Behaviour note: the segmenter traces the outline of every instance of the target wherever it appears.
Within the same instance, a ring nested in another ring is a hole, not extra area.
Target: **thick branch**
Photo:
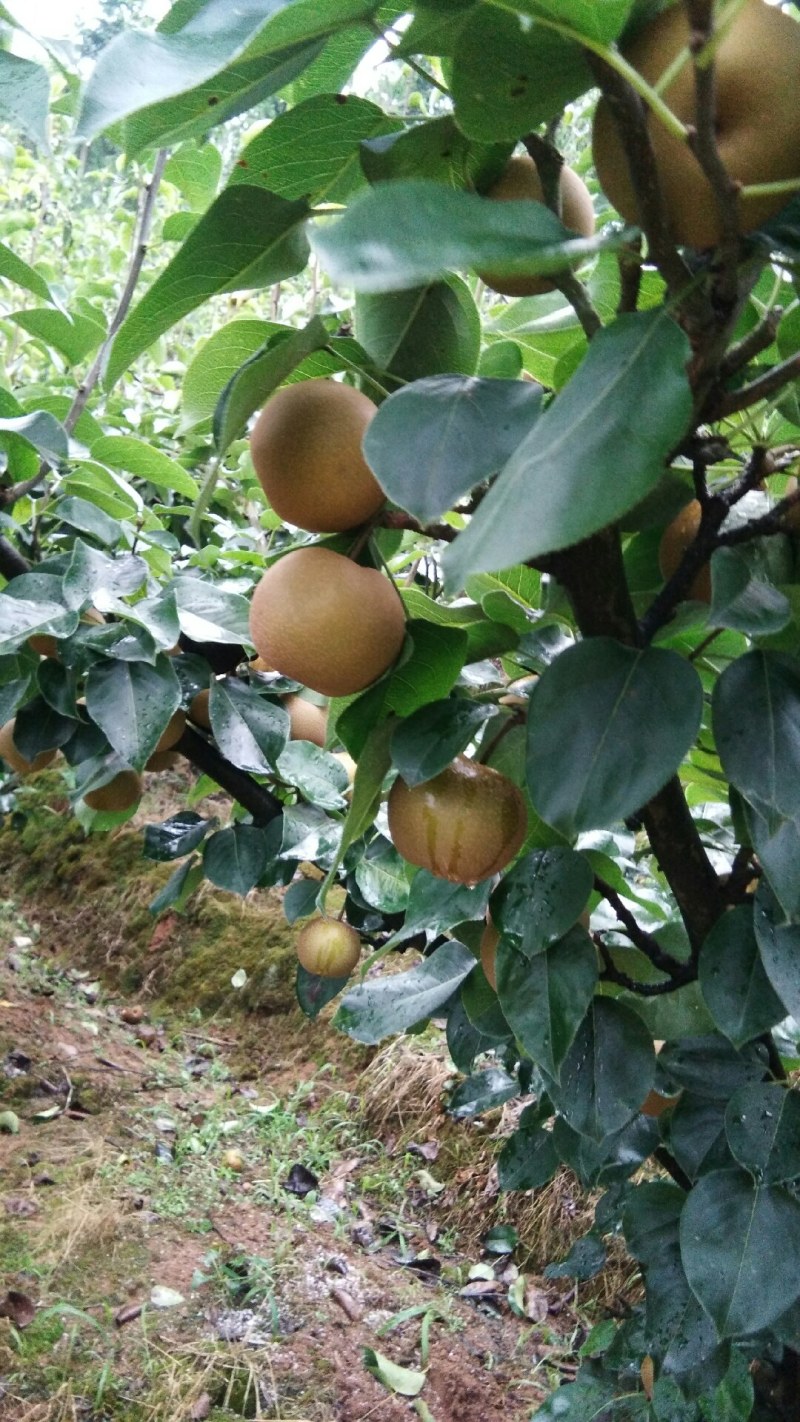
[[[797,353],[777,365],[769,368],[766,373],[745,386],[718,396],[704,413],[704,420],[716,421],[752,406],[762,400],[771,398],[787,385],[800,376],[800,353]]]
[[[231,765],[214,746],[196,731],[187,727],[174,749],[185,757],[193,765],[214,780],[251,814],[256,824],[265,825],[283,813],[283,805],[269,790],[259,784],[246,772]]]
[[[696,970],[691,964],[681,972],[680,977],[675,976],[659,983],[643,983],[615,966],[609,948],[595,934],[603,964],[601,978],[641,997],[655,997],[669,994],[696,978]]]

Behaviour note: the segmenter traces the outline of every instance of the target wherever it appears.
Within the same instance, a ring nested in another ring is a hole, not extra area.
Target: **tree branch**
[[[9,582],[14,578],[30,571],[30,565],[21,553],[4,537],[0,537],[0,572]]]
[[[693,964],[688,964],[679,977],[675,976],[658,983],[644,983],[633,978],[615,965],[609,949],[598,935],[594,935],[598,945],[603,964],[601,978],[641,997],[654,997],[666,995],[685,985],[696,977],[696,970]]]
[[[256,824],[265,825],[282,813],[284,806],[267,788],[262,786],[249,774],[231,765],[220,753],[215,746],[191,727],[186,727],[174,749],[193,765],[214,780],[251,814]]]
[[[614,910],[627,935],[636,948],[643,953],[658,970],[664,972],[670,979],[683,978],[685,964],[664,952],[653,935],[641,928],[634,915],[627,907],[613,888],[599,876],[594,876],[594,887]]]
[[[800,376],[800,353],[796,353],[777,365],[769,368],[764,375],[737,390],[722,393],[709,403],[709,408],[704,411],[704,419],[712,422],[717,421],[737,412],[751,407],[755,404],[776,394],[784,387]]]
[[[731,177],[721,158],[717,142],[717,102],[715,68],[713,58],[714,12],[713,0],[685,0],[691,29],[690,48],[694,61],[696,127],[689,131],[687,140],[710,185],[719,216],[722,239],[715,255],[715,294],[722,309],[728,310],[735,304],[737,293],[737,274],[740,231],[738,204],[740,184]]]

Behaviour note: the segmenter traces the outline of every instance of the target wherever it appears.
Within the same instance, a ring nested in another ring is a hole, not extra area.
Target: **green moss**
[[[183,915],[167,914],[158,922],[148,909],[175,866],[143,859],[141,831],[124,828],[111,834],[87,836],[69,812],[59,777],[43,775],[21,793],[19,808],[24,818],[20,828],[0,824],[0,860],[4,867],[4,889],[41,924],[43,944],[54,942],[66,962],[88,968],[108,986],[126,993],[145,991],[165,1006],[183,1010],[195,1007],[204,1012],[242,1009],[270,1014],[288,1011],[294,1004],[294,931],[286,924],[277,894],[266,892],[245,901],[203,885]],[[248,975],[247,985],[238,991],[231,986],[231,976],[242,967]]]

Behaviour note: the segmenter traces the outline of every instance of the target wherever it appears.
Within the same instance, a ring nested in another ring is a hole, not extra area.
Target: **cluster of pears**
[[[362,690],[385,672],[398,657],[406,633],[403,606],[392,582],[375,569],[363,567],[341,554],[317,545],[297,549],[280,558],[264,573],[253,594],[250,618],[251,637],[261,659],[279,672],[326,696],[346,696]],[[271,397],[257,420],[250,439],[254,469],[272,507],[286,523],[309,532],[343,532],[359,527],[376,514],[386,498],[362,455],[362,440],[376,407],[363,393],[331,379],[312,379],[283,387]]]

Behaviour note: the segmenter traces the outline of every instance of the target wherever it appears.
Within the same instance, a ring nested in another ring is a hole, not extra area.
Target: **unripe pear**
[[[130,808],[138,802],[142,793],[142,784],[139,775],[131,769],[124,769],[104,785],[87,793],[84,797],[86,804],[95,811],[119,812]]]
[[[321,747],[325,745],[327,726],[327,711],[304,697],[296,695],[290,695],[283,700],[283,704],[290,717],[290,738],[296,740],[306,740]]]
[[[301,965],[309,972],[320,977],[337,978],[349,976],[359,961],[361,950],[359,935],[351,926],[338,919],[316,917],[308,921],[301,930],[296,943],[296,952]]]
[[[395,847],[407,861],[449,881],[471,884],[489,877],[508,865],[522,846],[527,830],[527,810],[523,794],[505,775],[462,755],[432,779],[411,788],[398,777],[388,798],[388,824]]]
[[[355,388],[329,379],[313,379],[282,387],[269,399],[256,422],[250,439],[253,466],[272,509],[286,522],[312,532],[342,531],[358,526],[372,516],[386,500],[361,451],[362,439],[377,407]]]
[[[190,705],[188,715],[190,721],[196,725],[211,730],[211,725],[209,711],[209,701],[210,693],[209,689],[203,689],[193,699]]]
[[[298,549],[285,555],[265,572],[253,594],[250,617],[251,636],[258,653],[281,673],[326,696],[347,696],[365,688],[385,672],[398,657],[405,635],[405,617],[402,603],[391,581],[374,569],[361,567],[342,555],[316,546]]]
[[[56,748],[39,752],[31,762],[19,751],[14,741],[15,717],[0,728],[0,756],[15,773],[20,776],[26,776],[44,769],[53,762],[57,754]]]
[[[168,752],[180,739],[186,726],[186,713],[179,709],[174,712],[166,726],[155,748],[155,753]]]
[[[800,23],[761,0],[744,0],[715,40],[714,135],[719,156],[732,179],[744,187],[800,178],[800,109],[796,97],[800,60]],[[645,110],[666,212],[678,243],[702,249],[717,245],[722,237],[719,209],[710,184],[689,144],[671,133],[651,110]],[[653,86],[681,54],[686,56],[660,94],[663,100],[683,124],[697,127],[695,75],[688,48],[691,38],[687,6],[675,3],[642,27],[625,50],[625,59]],[[605,99],[596,109],[593,138],[594,161],[602,188],[622,217],[633,224],[639,222],[639,210],[622,141]],[[792,194],[783,192],[737,199],[739,224],[743,233],[760,226],[784,206]],[[724,7],[715,7],[719,20]]]
[[[535,161],[528,154],[511,156],[498,182],[485,194],[489,199],[497,201],[526,200],[544,203],[544,190]],[[595,228],[595,216],[591,196],[582,179],[564,164],[559,173],[559,198],[563,225],[585,237],[593,236]],[[536,295],[552,290],[555,285],[550,278],[536,275],[518,275],[512,276],[482,271],[478,274],[488,288],[501,294],[517,297]]]

